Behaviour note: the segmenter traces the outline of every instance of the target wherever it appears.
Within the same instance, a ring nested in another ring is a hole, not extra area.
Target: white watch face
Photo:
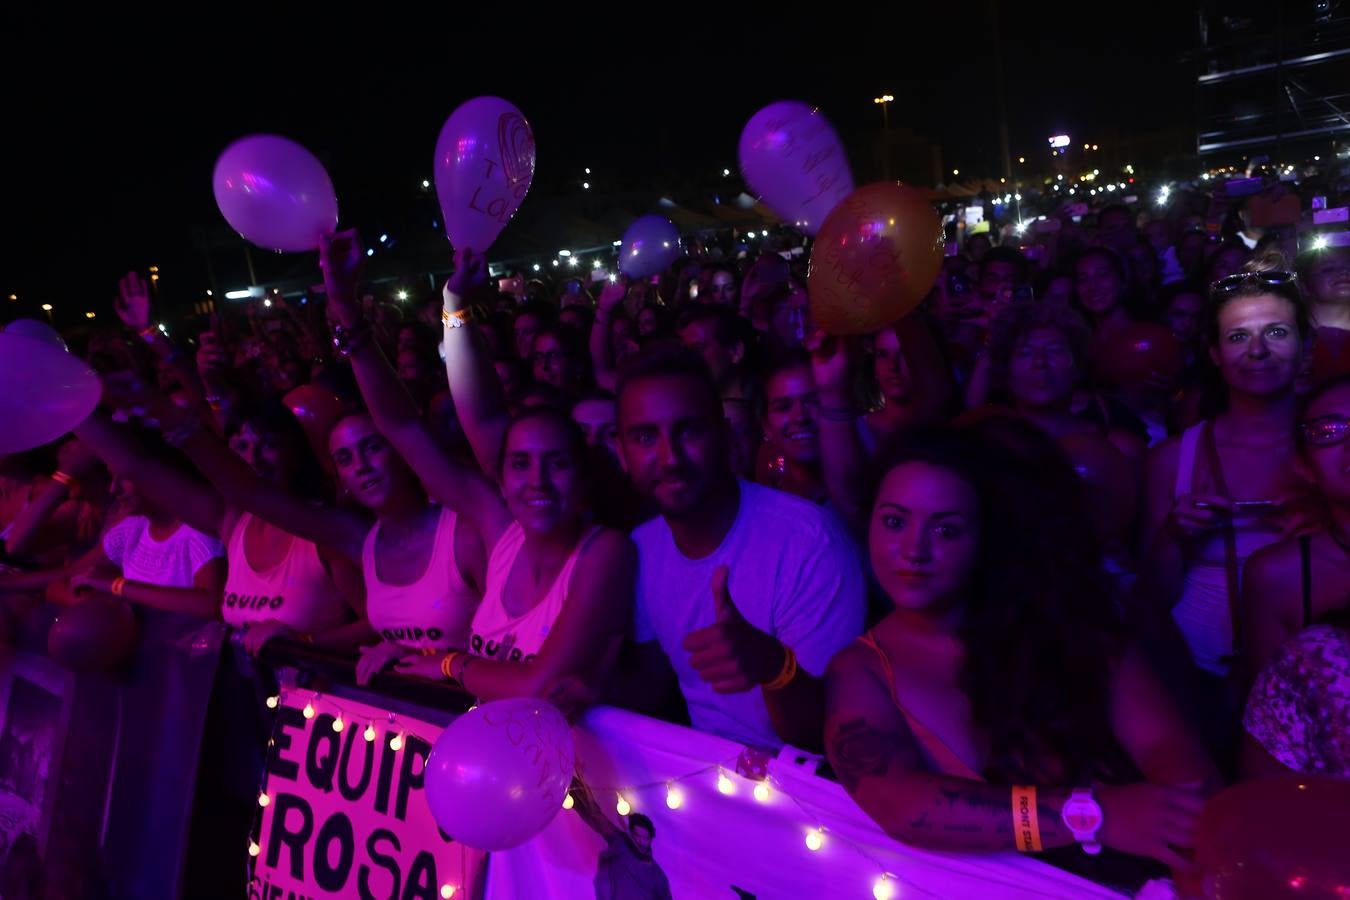
[[[1102,823],[1103,815],[1100,807],[1091,797],[1081,796],[1076,796],[1067,801],[1062,811],[1062,819],[1070,830],[1076,833],[1092,833],[1097,831]]]

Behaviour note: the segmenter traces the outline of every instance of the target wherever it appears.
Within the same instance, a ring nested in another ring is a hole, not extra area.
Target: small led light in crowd
[[[719,771],[717,783],[717,788],[719,792],[725,795],[731,795],[735,793],[735,785],[725,772]]]
[[[1019,193],[1015,193],[1013,198],[1017,201],[1021,201],[1022,197],[1023,196]]]
[[[257,801],[259,807],[265,808],[270,805],[271,799],[267,793],[264,792],[259,794]]]
[[[554,266],[558,266],[559,265],[559,261],[555,258],[552,262],[553,267]]]
[[[1100,147],[1096,144],[1092,144],[1092,149],[1093,151],[1097,151]]]
[[[666,805],[672,810],[676,810],[680,809],[684,801],[684,796],[681,790],[674,783],[667,785]]]
[[[256,842],[250,842],[248,854],[253,857],[259,856],[261,852],[261,846]]]
[[[1093,175],[1096,176],[1100,174],[1100,170],[1098,169],[1094,169],[1093,171]]]
[[[591,174],[591,169],[589,168],[585,168],[584,170],[584,174],[589,175]]]
[[[302,711],[303,717],[308,720],[313,718],[316,712],[312,702],[306,704]]]
[[[1025,157],[1019,156],[1018,159],[1019,164],[1024,164],[1025,162]]]
[[[1322,235],[1315,238],[1312,242],[1312,249],[1317,250],[1324,249],[1328,244],[1328,240],[1326,236]]]
[[[808,849],[814,852],[818,851],[822,848],[824,835],[822,830],[817,828],[808,831],[805,838],[805,842]]]
[[[886,873],[878,878],[873,887],[873,895],[876,900],[892,900],[895,896],[895,891],[893,883]]]
[[[575,267],[578,263],[577,257],[569,257],[568,262],[569,266]]]
[[[601,264],[600,260],[597,258],[593,260],[592,267],[593,269],[600,268]]]
[[[954,169],[953,168],[952,173],[954,176],[958,176],[960,174],[959,169]]]
[[[621,246],[622,242],[621,240],[617,240],[612,242],[612,246],[617,247]]]
[[[397,752],[401,750],[404,745],[402,734],[394,734],[389,741],[389,746],[392,751]]]
[[[614,284],[617,280],[617,275],[612,273],[609,276],[609,281]]]
[[[751,231],[753,232],[747,232],[747,237],[751,239],[752,239],[756,238],[757,234],[758,233]]]
[[[441,886],[440,895],[444,900],[451,900],[454,896],[456,892],[456,888],[448,883]]]
[[[770,790],[766,782],[761,782],[755,785],[753,792],[753,796],[757,801],[762,803],[767,802],[770,798]]]
[[[621,816],[628,816],[632,811],[631,806],[627,800],[620,793],[616,805],[616,812]]]
[[[589,182],[583,182],[583,189],[588,190],[589,190],[590,186]]]
[[[388,233],[382,233],[378,239],[380,243],[386,243],[388,240]]]
[[[422,182],[422,187],[425,189],[429,188],[431,184],[429,180],[424,179]]]
[[[575,804],[574,799],[570,793],[567,793],[563,801],[563,809],[568,810],[573,808]]]
[[[722,173],[725,178],[731,174],[729,169],[728,168],[724,168],[723,173]]]
[[[374,249],[372,248],[368,248],[366,252],[367,257],[373,257],[374,253]]]
[[[265,308],[272,308],[272,303],[271,299],[264,299],[264,304]]]
[[[18,299],[17,295],[12,293],[11,293],[8,298],[11,301],[17,301]]]
[[[536,263],[537,264],[533,264],[533,271],[537,271],[536,272],[540,271],[540,265]]]
[[[1320,161],[1320,155],[1315,155],[1314,157],[1314,161]]]
[[[364,739],[368,742],[374,742],[375,738],[378,736],[371,722],[364,731],[363,734]]]
[[[87,319],[91,319],[95,318],[96,314],[92,311],[87,311],[85,314]]]
[[[1016,234],[1020,236],[1024,234],[1026,230],[1027,226],[1025,222],[1019,222],[1014,226],[1014,230]]]
[[[343,731],[345,725],[340,714],[334,720],[331,726],[333,731],[339,733]]]

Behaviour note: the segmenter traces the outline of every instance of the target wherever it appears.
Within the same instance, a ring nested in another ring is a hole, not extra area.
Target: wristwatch
[[[1102,809],[1095,799],[1091,788],[1075,788],[1064,805],[1061,814],[1062,821],[1087,854],[1096,855],[1102,851],[1102,845],[1097,839],[1104,818]]]

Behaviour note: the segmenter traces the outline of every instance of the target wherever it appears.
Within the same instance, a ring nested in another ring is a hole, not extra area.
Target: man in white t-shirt
[[[715,384],[699,357],[673,351],[640,359],[619,377],[618,422],[623,464],[639,491],[654,502],[662,514],[633,532],[639,555],[635,635],[640,672],[628,681],[654,705],[660,700],[661,670],[673,668],[695,728],[755,746],[773,748],[788,743],[810,749],[821,744],[822,710],[821,676],[832,656],[861,633],[864,615],[864,584],[856,548],[833,516],[805,500],[736,479],[730,465],[730,434]]]

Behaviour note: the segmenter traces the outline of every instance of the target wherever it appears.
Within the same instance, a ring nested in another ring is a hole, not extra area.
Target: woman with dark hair
[[[1109,439],[1123,454],[1137,458],[1144,452],[1143,423],[1121,405],[1083,390],[1090,335],[1085,321],[1071,308],[1039,304],[1012,305],[994,321],[988,348],[989,370],[989,400],[1008,405],[1058,438],[1078,434],[1095,434]]]
[[[267,641],[277,637],[302,638],[327,646],[348,649],[369,637],[370,629],[364,618],[364,594],[358,569],[338,553],[252,515],[235,494],[215,488],[149,454],[102,414],[95,414],[77,429],[78,435],[120,475],[136,482],[139,491],[198,531],[218,538],[228,550],[223,595],[215,609],[192,610],[243,630],[243,646],[255,655]],[[167,426],[166,437],[172,441],[213,445],[213,454],[234,460],[234,464],[273,491],[294,492],[295,503],[310,504],[322,497],[322,472],[295,417],[277,401],[242,410],[226,432],[226,445],[200,431],[188,414],[159,393],[133,386],[123,399],[142,406]],[[110,382],[110,394],[122,389]]]
[[[1083,252],[1074,264],[1075,303],[1091,326],[1094,336],[1099,339],[1108,333],[1131,324],[1134,320],[1130,307],[1132,303],[1131,284],[1126,265],[1114,251],[1104,247],[1093,247]]]
[[[551,324],[542,327],[536,332],[532,341],[529,360],[535,381],[552,386],[570,397],[578,396],[587,386],[590,380],[584,343],[578,333],[568,326],[561,324]]]
[[[484,569],[474,573],[483,593],[465,633],[449,634],[434,652],[402,659],[400,670],[425,677],[449,680],[484,700],[543,694],[564,679],[598,676],[610,665],[631,610],[635,554],[626,534],[591,524],[592,475],[588,448],[580,430],[565,412],[549,406],[530,410],[510,421],[487,354],[469,324],[468,296],[486,283],[486,261],[466,250],[457,254],[455,271],[444,291],[446,366],[456,412],[482,471],[496,476],[492,481],[452,460],[427,432],[378,347],[363,338],[355,287],[363,258],[355,232],[343,232],[322,243],[321,255],[329,297],[339,318],[356,376],[379,430],[375,435],[390,442],[431,494],[462,517],[486,557]]]
[[[737,304],[740,292],[739,280],[735,271],[732,267],[722,263],[714,263],[701,268],[697,281],[697,291],[691,291],[691,298],[695,303],[729,306],[734,308]]]
[[[1253,269],[1212,284],[1204,323],[1209,352],[1227,387],[1227,410],[1215,418],[1198,423],[1150,452],[1146,468],[1146,513],[1141,544],[1146,555],[1139,597],[1154,608],[1142,610],[1161,620],[1169,610],[1201,675],[1197,714],[1203,710],[1214,730],[1208,736],[1214,752],[1232,748],[1237,696],[1243,689],[1241,676],[1226,684],[1232,658],[1242,653],[1239,585],[1243,565],[1253,552],[1282,538],[1297,522],[1292,505],[1297,381],[1306,356],[1307,312],[1294,275],[1281,269]],[[1281,260],[1262,260],[1259,265],[1277,265]]]
[[[1320,621],[1322,617],[1350,606],[1350,376],[1342,376],[1318,387],[1305,398],[1296,433],[1298,470],[1312,483],[1325,507],[1326,519],[1323,528],[1267,546],[1251,555],[1243,572],[1242,590],[1247,656],[1253,672],[1266,666],[1278,648],[1295,633]]]
[[[1073,483],[1071,471],[1053,481],[1037,471],[1052,461],[1026,462],[968,429],[947,429],[910,435],[883,466],[867,533],[872,569],[896,609],[832,661],[826,676],[826,746],[832,766],[851,796],[888,834],[911,845],[946,850],[1035,852],[1080,844],[1091,855],[1105,847],[1183,868],[1206,790],[1217,786],[1217,774],[1145,663],[1116,633],[1091,528],[1083,528],[1075,498],[1053,488]],[[1079,867],[1090,877],[1111,878],[1103,868],[1108,858]]]

